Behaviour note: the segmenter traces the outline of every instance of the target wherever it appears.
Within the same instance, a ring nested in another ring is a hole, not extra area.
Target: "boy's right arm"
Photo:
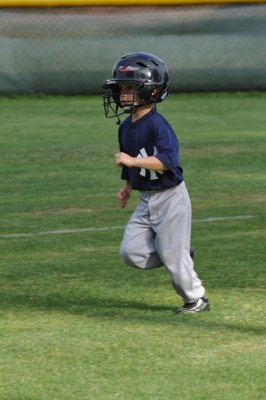
[[[130,197],[132,189],[130,185],[129,181],[126,181],[124,185],[121,190],[117,193],[117,199],[121,209],[125,208],[127,204],[128,200]]]

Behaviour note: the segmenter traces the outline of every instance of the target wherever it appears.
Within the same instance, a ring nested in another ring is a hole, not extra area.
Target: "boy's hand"
[[[133,167],[134,165],[134,158],[123,152],[120,152],[115,154],[115,163],[117,167],[123,167],[123,165],[129,167]]]
[[[117,194],[117,199],[121,209],[125,208],[127,204],[129,198],[131,194],[131,189],[128,188],[130,187],[124,186]]]

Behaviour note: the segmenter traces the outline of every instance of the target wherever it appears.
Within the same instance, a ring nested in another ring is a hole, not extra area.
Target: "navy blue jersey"
[[[183,171],[179,163],[179,146],[177,138],[173,130],[167,121],[153,108],[151,111],[138,120],[133,123],[130,116],[121,123],[118,134],[120,151],[128,154],[133,157],[140,157],[155,156],[169,169],[166,171],[152,171],[141,168],[132,167],[130,168],[123,166],[122,170],[121,178],[129,181],[133,189],[142,190],[160,190],[172,187],[180,184],[183,180]]]

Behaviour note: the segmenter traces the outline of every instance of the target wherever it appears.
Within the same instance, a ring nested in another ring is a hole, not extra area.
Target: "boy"
[[[130,53],[118,59],[113,70],[113,77],[105,82],[103,88],[109,91],[103,96],[105,113],[106,117],[117,117],[120,125],[118,135],[120,148],[120,152],[115,155],[116,166],[122,168],[121,178],[126,182],[117,195],[117,199],[121,208],[125,208],[132,190],[139,190],[140,194],[139,203],[126,228],[120,251],[125,263],[136,268],[149,269],[165,266],[170,274],[175,290],[183,299],[184,305],[175,312],[179,314],[187,314],[210,310],[209,303],[204,296],[205,290],[195,271],[192,257],[190,253],[191,218],[191,205],[188,193],[183,178],[183,171],[179,163],[179,144],[174,132],[168,122],[156,111],[156,104],[164,100],[169,93],[169,77],[166,65],[160,58],[148,53]],[[131,114],[120,124],[119,115],[126,113]]]

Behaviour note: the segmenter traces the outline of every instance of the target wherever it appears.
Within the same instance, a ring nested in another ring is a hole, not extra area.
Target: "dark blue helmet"
[[[104,101],[105,114],[107,118],[116,116],[130,112],[130,113],[134,112],[139,105],[148,104],[153,104],[161,102],[168,96],[170,83],[168,71],[166,64],[158,57],[152,54],[140,52],[135,53],[130,53],[123,56],[118,59],[114,66],[112,74],[112,78],[105,81],[103,88],[108,90],[106,94],[103,95]],[[124,110],[118,111],[122,106],[120,102],[120,91],[119,84],[135,84],[137,88],[135,95],[141,100],[141,104],[136,105],[136,101],[132,103],[131,107],[128,107]],[[156,93],[153,93],[156,88]],[[113,112],[110,114],[110,109]]]

